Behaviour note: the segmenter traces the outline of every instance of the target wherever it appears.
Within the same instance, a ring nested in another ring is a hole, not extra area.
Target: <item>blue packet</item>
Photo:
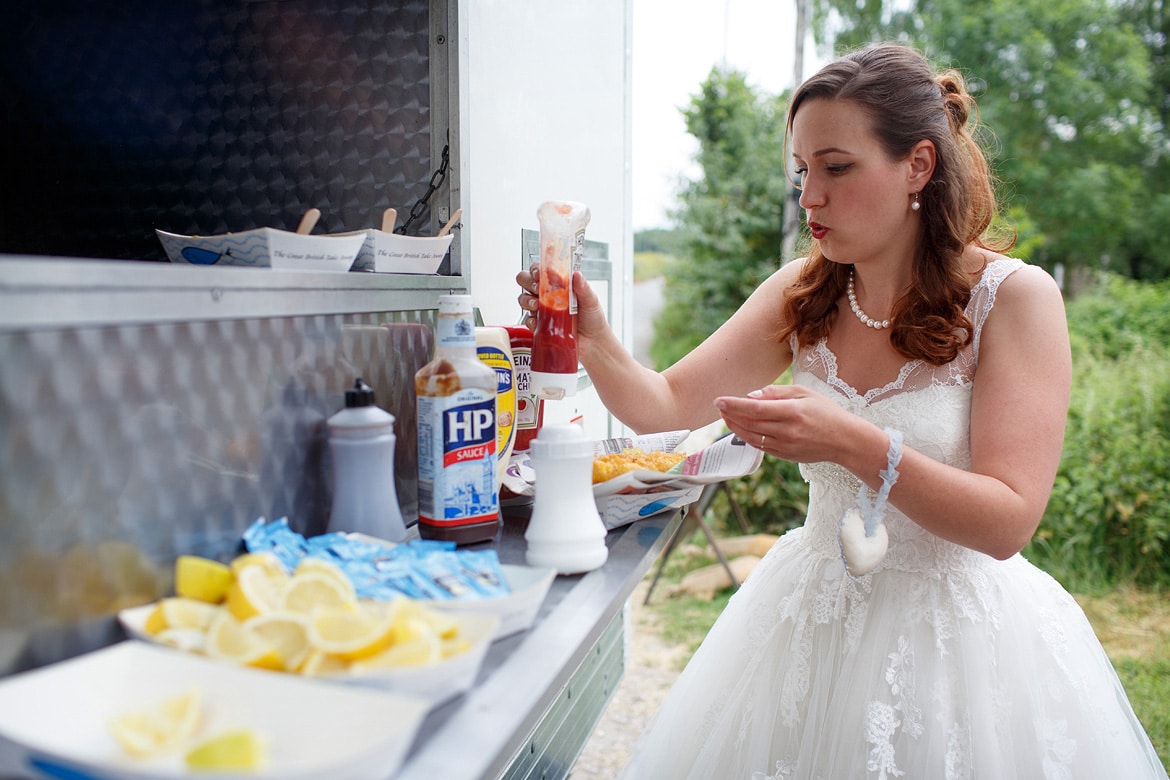
[[[485,598],[497,597],[509,594],[511,591],[499,563],[498,555],[495,550],[467,550],[459,553],[456,558],[465,576]]]

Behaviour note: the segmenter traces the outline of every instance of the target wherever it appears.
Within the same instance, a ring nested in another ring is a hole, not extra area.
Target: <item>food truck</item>
[[[45,677],[44,711],[0,721],[0,775],[20,777],[151,775],[154,764],[76,753],[84,729],[104,730],[69,705],[91,678],[112,700],[134,687],[115,669],[54,684],[52,672],[133,641],[121,614],[170,595],[175,561],[186,554],[227,563],[240,553],[242,534],[258,520],[281,521],[304,539],[327,531],[331,484],[326,422],[359,376],[395,420],[394,484],[407,525],[418,518],[414,373],[431,358],[438,298],[447,293],[470,293],[483,325],[513,325],[520,320],[514,276],[535,254],[538,206],[549,199],[585,202],[591,211],[582,260],[622,341],[630,343],[632,268],[631,191],[631,0],[532,3],[525,0],[145,1],[10,5],[0,12],[6,105],[4,207],[0,225],[0,702],[6,684]],[[547,581],[529,627],[492,643],[464,688],[416,714],[398,754],[371,770],[377,777],[561,777],[567,773],[623,672],[624,602],[680,520],[675,509],[610,532],[609,559],[601,571]],[[407,239],[451,235],[432,270],[406,273],[349,263],[299,244],[277,249],[281,237],[339,237],[380,227]],[[577,395],[546,405],[546,420],[579,421],[592,439],[624,435],[581,375]],[[283,745],[350,718],[350,708],[325,702],[268,735],[276,764]],[[502,565],[523,565],[523,533],[505,525],[497,547]],[[207,240],[245,237],[261,246],[259,261],[237,244],[208,248]],[[70,724],[64,748],[38,722]]]

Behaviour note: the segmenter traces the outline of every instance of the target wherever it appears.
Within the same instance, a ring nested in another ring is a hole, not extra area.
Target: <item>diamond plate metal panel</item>
[[[418,519],[414,373],[432,357],[433,310],[0,332],[0,676],[96,648],[118,637],[113,616],[120,607],[149,601],[169,591],[172,559],[184,552],[226,559],[235,552],[242,532],[256,517],[288,517],[291,527],[310,536],[325,531],[331,499],[326,419],[344,406],[344,392],[359,375],[375,388],[378,404],[396,417],[396,489],[408,524]]]
[[[310,206],[322,209],[318,232],[335,232],[377,226],[383,209],[392,205],[404,214],[425,191],[432,175],[429,0],[219,2],[215,0],[125,0],[117,3],[59,0],[52,2],[11,2],[0,6],[0,98],[4,105],[0,150],[5,186],[0,189],[0,252],[131,259],[165,260],[153,229],[190,234],[212,234],[264,226],[292,229]]]

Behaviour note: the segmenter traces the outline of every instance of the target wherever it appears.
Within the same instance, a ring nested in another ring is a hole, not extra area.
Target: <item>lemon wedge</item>
[[[144,628],[147,633],[155,635],[166,629],[190,629],[205,630],[220,611],[220,606],[189,597],[171,597],[161,599],[147,618]]]
[[[175,588],[177,595],[213,604],[219,603],[223,601],[232,582],[232,570],[226,565],[214,560],[192,555],[181,555],[175,561]]]
[[[264,565],[250,565],[239,568],[228,590],[227,599],[227,607],[231,614],[241,621],[257,615],[273,611],[280,608],[285,582],[280,575],[273,575]]]
[[[247,628],[228,611],[221,611],[208,630],[205,645],[205,653],[211,657],[232,660],[247,666],[277,670],[284,669],[284,663],[278,651],[271,643],[255,632]]]
[[[349,662],[321,650],[311,649],[299,670],[302,675],[312,677],[336,675],[346,673],[350,667]]]
[[[302,666],[312,648],[308,638],[309,620],[305,615],[289,611],[280,610],[254,616],[243,623],[243,628],[252,632],[264,639],[273,646],[282,660],[283,668],[287,671],[296,671]]]
[[[186,765],[192,769],[221,771],[226,770],[255,770],[267,764],[267,746],[265,740],[251,730],[244,729],[224,733],[205,741],[188,752],[185,757]]]
[[[368,657],[381,652],[394,642],[393,631],[395,625],[393,621],[382,617],[379,613],[342,606],[338,607],[317,607],[310,616],[309,639],[313,648],[347,661]]]
[[[184,651],[196,653],[203,653],[206,645],[206,631],[195,628],[164,628],[154,636],[154,640],[160,644]]]
[[[442,660],[446,660],[471,650],[471,644],[466,638],[457,637],[457,638],[440,639],[440,652]]]
[[[353,584],[346,578],[342,582],[332,575],[319,571],[311,571],[297,574],[293,576],[284,592],[280,607],[285,610],[308,614],[319,608],[356,608],[357,602]]]
[[[127,752],[136,757],[145,757],[158,754],[175,748],[194,733],[200,721],[201,694],[198,688],[192,688],[183,693],[169,697],[145,709],[125,712],[110,719],[108,726],[111,733]]]
[[[434,634],[424,634],[408,642],[392,645],[376,655],[354,661],[351,667],[353,671],[360,673],[386,669],[432,665],[443,660],[441,641]]]
[[[311,556],[302,559],[293,573],[293,578],[313,573],[319,573],[334,580],[343,593],[348,594],[350,599],[355,599],[356,595],[353,583],[349,576],[337,565],[325,559]]]
[[[238,576],[239,571],[250,566],[259,566],[266,570],[272,578],[288,578],[288,573],[284,566],[274,553],[268,552],[251,552],[239,555],[231,561],[230,568],[233,574]]]

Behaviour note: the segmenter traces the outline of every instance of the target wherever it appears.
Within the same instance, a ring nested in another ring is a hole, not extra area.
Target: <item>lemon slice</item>
[[[416,601],[408,598],[399,598],[389,603],[393,611],[391,640],[393,644],[403,644],[410,643],[427,636],[434,636],[438,633],[433,626],[429,618],[433,611],[426,609]]]
[[[237,574],[243,568],[255,565],[259,565],[268,570],[270,574],[288,576],[288,572],[278,557],[272,552],[265,551],[261,552],[249,552],[238,555],[230,562],[229,566],[233,574]]]
[[[280,655],[276,648],[268,641],[255,632],[247,628],[229,612],[221,611],[208,630],[206,640],[205,651],[208,656],[232,660],[247,666],[277,670],[283,669],[284,665]]]
[[[154,640],[163,645],[188,652],[203,653],[206,645],[206,632],[200,628],[164,628],[154,636]]]
[[[235,579],[228,590],[227,601],[228,610],[239,620],[245,620],[256,615],[273,611],[280,608],[287,575],[274,575],[263,565],[242,566],[236,573]]]
[[[353,582],[347,574],[337,565],[325,559],[311,556],[302,559],[295,570],[293,578],[315,572],[322,574],[334,580],[344,593],[353,594],[351,598],[356,598]]]
[[[457,620],[450,615],[439,610],[429,609],[422,609],[422,616],[434,633],[442,639],[447,640],[455,639],[459,633],[459,625]]]
[[[245,729],[222,734],[205,741],[188,752],[185,757],[186,765],[192,769],[205,770],[252,770],[260,768],[267,764],[267,746],[265,740],[253,731]]]
[[[302,675],[313,677],[335,675],[345,673],[349,670],[350,666],[349,662],[321,650],[311,649],[299,670]]]
[[[343,585],[334,576],[318,571],[310,571],[293,576],[284,592],[280,607],[286,610],[308,614],[319,608],[355,608],[357,601],[352,583],[346,578]]]
[[[112,734],[129,754],[139,757],[151,756],[174,748],[187,739],[195,732],[200,720],[201,695],[198,688],[192,688],[185,692],[165,699],[145,709],[125,712],[110,719],[108,726]]]
[[[221,609],[218,605],[187,597],[172,597],[161,599],[147,618],[144,628],[147,633],[155,635],[168,628],[176,628],[205,630]]]
[[[440,652],[442,659],[446,660],[462,654],[470,650],[472,645],[466,638],[456,638],[440,639]]]
[[[197,556],[181,555],[175,561],[175,588],[177,595],[213,604],[219,603],[223,601],[232,582],[232,571],[228,566],[217,561]]]
[[[314,648],[347,661],[368,657],[383,651],[393,643],[393,622],[368,611],[343,607],[317,607],[310,616],[309,635],[310,642]]]
[[[252,617],[243,623],[244,628],[253,632],[271,644],[276,650],[282,661],[283,668],[288,671],[297,671],[306,659],[311,649],[308,635],[309,619],[303,614],[280,610]]]
[[[354,662],[351,666],[353,671],[359,673],[379,670],[431,665],[440,662],[443,658],[440,641],[434,634],[424,634],[408,642],[393,645],[375,655]]]

